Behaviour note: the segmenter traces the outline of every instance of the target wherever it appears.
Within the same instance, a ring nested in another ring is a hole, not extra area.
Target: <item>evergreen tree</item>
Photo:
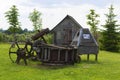
[[[5,17],[7,18],[8,22],[10,25],[9,29],[8,30],[12,33],[13,33],[15,39],[15,35],[19,30],[20,28],[21,30],[20,26],[20,22],[19,24],[18,18],[19,14],[18,16],[18,10],[14,4],[10,9],[10,10],[5,13],[6,14]]]
[[[115,15],[113,11],[114,11],[114,9],[112,5],[111,5],[109,9],[109,13],[104,15],[108,18],[107,19],[105,25],[102,26],[106,29],[104,31],[103,29],[102,36],[101,44],[102,42],[102,47],[104,50],[118,52],[120,48],[119,47],[119,31],[118,33],[117,29],[119,25],[116,24],[117,20],[115,20],[116,15]]]
[[[41,13],[35,9],[34,10],[32,13],[31,12],[29,16],[31,22],[32,21],[34,27],[34,31],[40,30],[42,28],[42,24]]]
[[[96,11],[92,9],[91,9],[89,14],[87,16],[87,20],[88,18],[87,24],[91,26],[90,27],[92,33],[96,40],[96,42],[98,38],[97,34],[98,28],[99,20],[96,19],[100,16],[94,12]]]

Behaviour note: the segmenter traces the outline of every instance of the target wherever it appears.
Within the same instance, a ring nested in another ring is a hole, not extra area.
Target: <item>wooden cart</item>
[[[43,64],[51,65],[55,65],[68,64],[73,64],[77,61],[78,61],[77,51],[78,50],[72,47],[62,47],[53,45],[43,44],[44,45],[40,45],[38,46],[40,50],[41,51],[37,53],[38,55],[38,57]]]

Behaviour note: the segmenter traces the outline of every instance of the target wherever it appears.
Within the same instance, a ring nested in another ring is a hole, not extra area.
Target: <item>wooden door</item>
[[[68,28],[66,29],[64,29],[64,40],[63,41],[65,42],[62,42],[66,45],[69,45],[71,43],[72,39],[72,29],[70,28],[71,29]]]

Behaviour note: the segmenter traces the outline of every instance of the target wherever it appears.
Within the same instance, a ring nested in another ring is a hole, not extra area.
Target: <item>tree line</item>
[[[90,9],[90,11],[88,15],[86,15],[87,19],[87,23],[90,27],[90,29],[97,42],[99,43],[100,49],[110,51],[119,52],[120,50],[120,28],[118,24],[117,25],[117,20],[115,20],[115,17],[118,16],[114,14],[114,8],[112,4],[109,8],[109,11],[106,15],[105,13],[106,18],[105,23],[104,25],[100,25],[105,29],[99,29],[98,25],[99,25],[100,20],[99,19],[100,15],[96,13],[94,9]],[[42,29],[42,20],[41,16],[42,14],[38,11],[35,9],[29,14],[29,18],[32,23],[33,23],[34,29],[33,31],[29,31],[26,29],[22,30],[20,26],[21,26],[21,22],[20,24],[18,17],[19,15],[17,7],[14,4],[10,9],[10,10],[5,13],[5,16],[10,26],[9,26],[8,30],[2,31],[4,30],[0,29],[0,41],[14,41],[14,40],[16,37],[17,34],[17,39],[19,39],[19,41],[25,40],[26,39],[25,37],[29,35],[29,36],[31,35],[38,30]]]
[[[98,43],[99,43],[100,49],[108,51],[119,52],[120,52],[120,27],[118,26],[120,26],[118,23],[117,25],[117,20],[115,20],[115,17],[118,16],[114,14],[114,9],[112,4],[109,9],[109,11],[106,15],[105,13],[106,18],[105,23],[106,24],[102,25],[104,29],[100,29],[100,31],[98,31],[98,25],[100,21],[98,19],[99,16],[100,18],[99,14],[95,13],[95,10],[91,9],[89,14],[87,16],[87,20],[88,18],[87,24],[91,26],[90,27],[91,31],[95,38]]]
[[[31,35],[38,30],[40,30],[42,28],[42,24],[41,13],[35,9],[34,8],[33,12],[30,13],[28,18],[29,18],[32,23],[33,23],[34,28],[35,29],[31,31],[26,28],[23,30],[22,30],[21,26],[21,22],[20,24],[18,17],[21,15],[19,15],[17,7],[14,5],[10,8],[10,10],[6,12],[5,13],[5,17],[7,20],[9,24],[9,28],[6,30],[4,30],[0,29],[0,42],[6,42],[15,41],[17,37],[18,42],[19,41],[25,41],[28,36],[31,37],[28,35]]]

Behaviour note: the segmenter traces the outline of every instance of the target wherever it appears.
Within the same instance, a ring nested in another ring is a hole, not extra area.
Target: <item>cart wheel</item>
[[[32,42],[26,42],[25,47],[23,48],[25,48],[28,55],[30,57],[34,55],[33,47],[32,46]]]
[[[9,56],[10,60],[14,63],[16,61],[17,55],[17,51],[18,47],[16,47],[16,43],[12,43],[9,49]]]
[[[26,66],[27,64],[27,54],[25,49],[23,48],[19,48],[17,51],[17,56],[16,63],[19,64],[20,60],[23,59]]]
[[[14,63],[16,60],[17,56],[17,52],[9,52],[9,56],[10,60]],[[14,57],[13,55],[14,53]],[[14,60],[14,58],[15,58],[15,59]]]

